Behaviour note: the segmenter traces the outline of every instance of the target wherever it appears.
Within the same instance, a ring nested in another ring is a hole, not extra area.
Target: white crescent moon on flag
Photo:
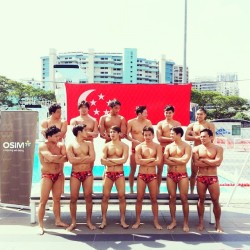
[[[78,104],[83,101],[87,101],[86,100],[89,94],[93,92],[94,91],[96,90],[94,89],[90,89],[92,90],[88,90],[82,93],[78,99]]]

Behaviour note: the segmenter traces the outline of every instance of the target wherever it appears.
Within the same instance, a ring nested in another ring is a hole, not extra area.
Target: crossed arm
[[[169,150],[170,148],[171,147],[167,146],[164,153],[164,163],[168,165],[169,166],[175,166],[179,164],[187,164],[187,163],[189,160],[190,159],[192,150],[190,145],[188,145],[185,147],[185,151],[182,157],[174,157],[170,156]]]
[[[89,150],[88,155],[80,155],[76,156],[73,149],[73,145],[71,143],[67,148],[67,155],[68,159],[71,164],[90,163],[94,161],[95,159],[95,153],[92,142],[88,144]]]
[[[209,157],[203,158],[202,159],[199,155],[198,147],[195,147],[193,150],[193,156],[194,164],[198,167],[208,167],[206,166],[215,167],[219,167],[223,159],[223,148],[221,147],[217,147],[216,150],[216,155],[214,159],[208,158]]]
[[[65,146],[61,146],[61,154],[59,155],[55,155],[51,153],[46,145],[43,145],[39,147],[39,151],[42,156],[44,157],[44,161],[46,162],[55,163],[63,163],[67,161],[67,157],[65,153]]]
[[[141,165],[146,167],[155,166],[160,164],[162,160],[162,147],[159,145],[157,145],[157,148],[156,157],[144,158],[143,159],[142,153],[142,149],[140,145],[135,148],[135,160],[138,165]]]
[[[128,158],[128,146],[124,144],[123,147],[123,152],[122,157],[118,158],[108,158],[108,148],[105,144],[105,146],[102,153],[101,163],[104,165],[109,167],[114,166],[125,164]]]

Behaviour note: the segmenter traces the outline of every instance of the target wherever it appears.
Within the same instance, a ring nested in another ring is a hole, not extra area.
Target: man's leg
[[[105,175],[103,183],[103,195],[101,207],[102,213],[102,222],[99,227],[100,229],[104,229],[107,224],[107,220],[106,215],[107,215],[108,203],[110,195],[111,190],[113,185],[113,181],[107,177]]]
[[[137,193],[136,210],[136,221],[134,225],[133,224],[132,228],[137,229],[140,225],[140,218],[142,207],[142,200],[143,202],[145,192],[146,184],[143,180],[138,177],[137,180]]]
[[[188,220],[189,214],[188,194],[189,183],[188,178],[183,178],[183,179],[179,181],[178,187],[180,192],[180,196],[182,204],[183,215],[184,217],[183,230],[184,232],[188,232],[189,230]]]
[[[92,224],[92,212],[93,204],[92,200],[93,186],[93,176],[90,176],[83,182],[84,196],[86,203],[86,210],[87,226],[88,226],[90,230],[93,230],[97,228]]]
[[[77,202],[79,195],[79,191],[81,183],[77,178],[73,177],[71,177],[70,180],[70,208],[71,220],[71,224],[67,229],[68,231],[72,231],[76,226],[76,218],[77,206]]]
[[[136,165],[137,167],[135,160],[135,153],[131,153],[130,158],[130,170],[129,179],[130,193],[134,193],[134,178],[136,170]]]
[[[61,221],[61,216],[60,209],[61,211],[60,202],[62,191],[62,176],[57,177],[59,178],[55,182],[52,187],[53,203],[53,210],[55,218],[55,225],[61,227],[68,227],[69,225]]]
[[[148,183],[148,185],[150,196],[151,201],[152,205],[152,211],[154,219],[154,224],[155,228],[159,230],[163,229],[161,225],[159,224],[158,215],[158,204],[157,200],[158,190],[158,184],[157,179],[154,179]]]
[[[199,221],[198,230],[201,231],[204,229],[204,203],[206,195],[207,186],[204,184],[198,181],[197,182],[197,191],[199,196],[199,200],[197,206],[198,213],[199,219]]]
[[[125,229],[126,229],[130,226],[125,222],[126,206],[125,191],[125,180],[124,176],[119,178],[118,178],[115,183],[117,188],[119,201],[120,211],[120,220],[121,226]]]
[[[168,192],[170,196],[169,206],[171,218],[171,222],[167,227],[167,229],[171,230],[175,228],[177,224],[176,221],[176,192],[177,184],[169,177],[167,177],[167,186]]]
[[[44,219],[46,203],[47,203],[49,197],[50,191],[52,187],[52,181],[48,178],[42,178],[41,181],[41,186],[40,201],[38,209],[38,214],[39,232],[40,234],[44,234],[44,226],[43,219]]]
[[[221,210],[221,208],[219,202],[220,191],[219,182],[216,182],[216,183],[209,185],[208,188],[213,204],[214,208],[213,210],[215,218],[215,224],[216,222],[215,228],[217,232],[223,232],[223,230],[220,224]]]

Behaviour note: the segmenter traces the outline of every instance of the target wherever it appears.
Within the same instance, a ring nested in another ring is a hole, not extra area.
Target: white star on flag
[[[110,99],[108,102],[107,100],[107,102],[108,107],[111,101]]]
[[[96,105],[96,101],[94,100],[93,100],[89,103],[91,103],[91,106],[95,106]]]
[[[108,115],[109,113],[110,112],[106,109],[104,112],[103,110],[104,114],[104,115]]]
[[[99,96],[99,100],[104,100],[104,95],[101,93],[101,94],[97,96]]]
[[[100,111],[96,109],[95,111],[94,109],[94,114],[96,115],[100,115],[99,114]]]

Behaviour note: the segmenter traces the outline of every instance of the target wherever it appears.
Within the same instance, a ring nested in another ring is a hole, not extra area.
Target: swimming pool
[[[40,186],[41,175],[40,168],[40,164],[38,154],[38,146],[37,144],[35,148],[34,161],[33,169],[32,184],[32,189],[36,189],[36,193],[38,191],[37,190]],[[219,180],[221,187],[221,192],[231,192],[232,188],[232,182],[225,178],[221,176],[219,176]],[[96,176],[102,176],[104,171],[104,166],[100,165],[98,165],[93,167],[93,175]],[[72,168],[70,163],[66,162],[64,166],[64,173],[66,177],[69,177],[71,173]],[[93,187],[94,192],[102,192],[102,181],[94,181],[94,189]],[[162,193],[167,192],[166,181],[162,181],[160,189],[161,194]],[[124,172],[125,176],[129,176],[130,169],[130,165],[125,165],[124,168]],[[70,191],[69,187],[69,183],[67,180],[65,183],[65,193],[68,193]],[[166,177],[167,173],[167,169],[168,168],[164,167],[162,176]],[[130,192],[128,180],[126,181],[126,192]],[[117,191],[115,185],[113,185],[111,192],[115,192]],[[191,170],[188,166],[187,171],[189,176],[190,176]],[[136,193],[136,180],[134,183],[134,188]],[[137,176],[138,172],[138,166],[136,171],[135,176]],[[148,190],[145,191],[148,192]]]

